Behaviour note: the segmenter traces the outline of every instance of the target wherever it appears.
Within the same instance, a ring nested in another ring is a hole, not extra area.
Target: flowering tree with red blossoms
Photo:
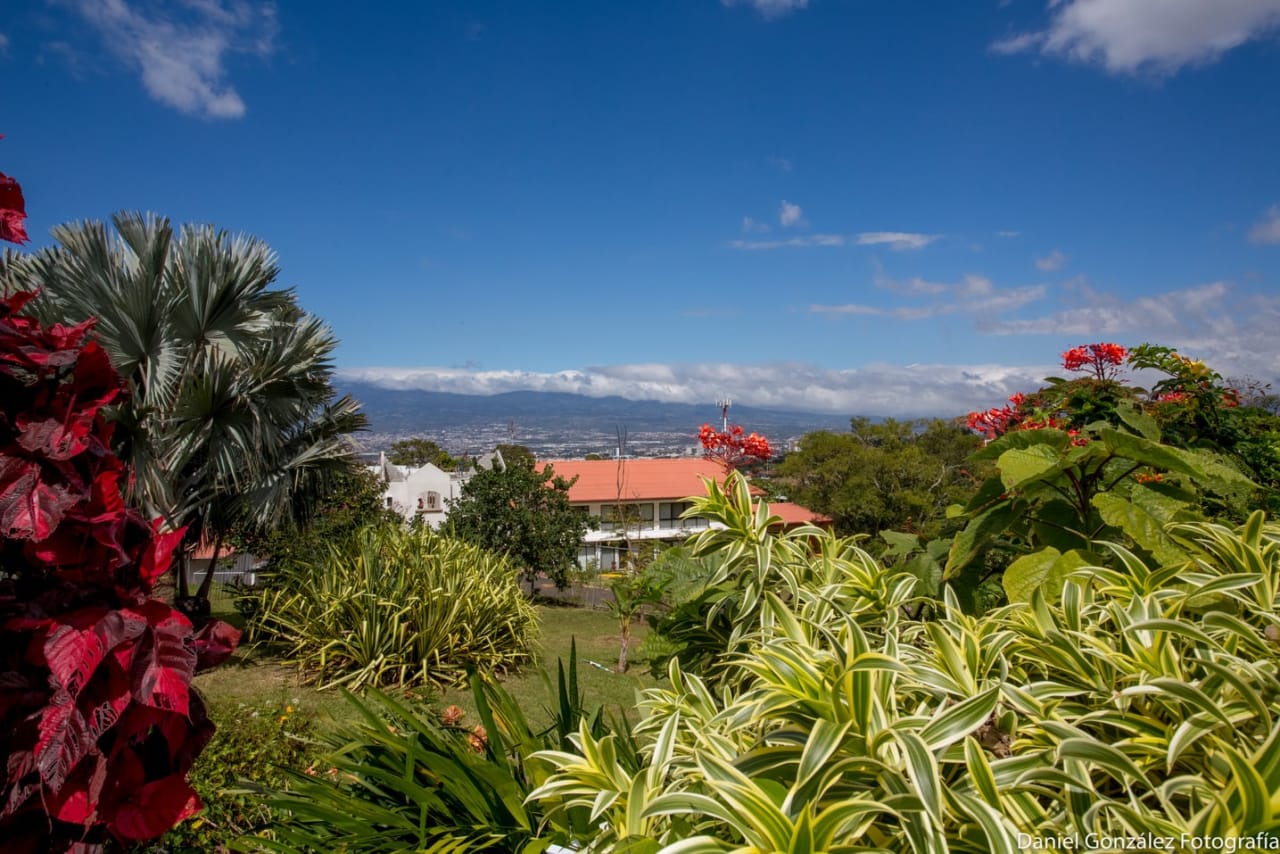
[[[699,440],[704,450],[704,458],[719,462],[728,473],[750,463],[767,461],[773,454],[767,438],[754,432],[744,436],[744,428],[739,425],[732,425],[722,431],[717,431],[708,424],[703,424],[699,431]]]
[[[1097,381],[1112,381],[1116,379],[1120,368],[1126,361],[1129,352],[1123,346],[1112,343],[1096,343],[1071,348],[1062,354],[1062,364],[1065,369],[1074,372],[1090,372]]]
[[[1117,403],[1126,395],[1118,378],[1119,370],[1129,357],[1126,348],[1115,343],[1097,343],[1074,347],[1061,354],[1062,366],[1065,370],[1086,374],[1073,380],[1049,379],[1049,386],[1031,395],[1013,394],[1006,406],[968,413],[966,425],[989,441],[1014,430],[1061,429],[1071,436],[1073,445],[1085,445],[1089,439],[1080,432],[1084,425],[1098,420],[1117,421],[1113,416]]]
[[[87,338],[93,322],[47,328],[18,313],[34,294],[21,293],[0,300],[0,619],[0,789],[0,836],[6,852],[97,851],[111,839],[126,845],[159,836],[201,806],[184,776],[214,730],[190,681],[197,671],[229,656],[240,634],[223,623],[211,623],[197,635],[186,617],[151,595],[154,582],[166,571],[183,531],[162,532],[124,504],[121,487],[129,473],[110,448],[112,428],[101,413],[125,391],[103,348]],[[20,211],[10,207],[0,211],[6,236],[21,228]]]

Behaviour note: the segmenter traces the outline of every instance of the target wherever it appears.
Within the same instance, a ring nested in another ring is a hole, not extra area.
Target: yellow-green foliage
[[[1280,527],[1255,514],[1240,531],[1201,523],[1170,530],[1184,551],[1176,564],[1151,568],[1117,548],[1119,568],[1082,567],[1064,580],[1061,593],[976,616],[964,614],[949,594],[936,621],[911,620],[914,577],[878,567],[846,541],[811,533],[810,571],[797,573],[792,549],[779,547],[741,488],[709,497],[728,529],[715,536],[753,596],[735,599],[737,637],[711,683],[672,662],[669,687],[647,691],[641,702],[641,765],[621,762],[614,736],[579,732],[575,749],[534,754],[555,771],[532,795],[554,823],[580,809],[588,809],[591,839],[570,839],[592,851],[818,851],[1015,852],[1038,840],[1072,838],[1074,850],[1144,838],[1147,846],[1184,850],[1280,832],[1280,600]]]
[[[265,592],[254,624],[256,634],[286,644],[286,657],[321,686],[406,685],[448,685],[460,681],[469,666],[488,673],[527,663],[536,630],[536,614],[519,587],[517,571],[505,558],[423,528],[406,529],[390,525],[364,529],[348,540],[330,544],[319,558],[285,564]]]

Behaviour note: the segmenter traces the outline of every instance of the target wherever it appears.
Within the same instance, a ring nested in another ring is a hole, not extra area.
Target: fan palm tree
[[[41,291],[34,308],[47,321],[75,322],[96,317],[94,333],[129,386],[130,398],[116,410],[118,451],[133,472],[128,498],[171,530],[187,525],[189,543],[211,538],[216,553],[197,596],[205,606],[222,538],[234,525],[263,530],[303,518],[329,475],[352,463],[347,434],[365,425],[357,403],[348,397],[333,400],[331,355],[338,342],[327,326],[301,309],[292,290],[272,288],[279,271],[273,252],[260,240],[204,226],[186,226],[176,233],[167,218],[123,212],[113,217],[115,235],[101,222],[70,223],[52,229],[58,245],[4,264],[7,286]],[[178,598],[187,599],[186,571],[179,566]]]

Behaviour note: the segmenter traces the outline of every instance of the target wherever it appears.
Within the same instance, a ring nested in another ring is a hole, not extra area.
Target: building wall
[[[593,563],[602,571],[609,572],[625,568],[627,540],[666,544],[680,542],[692,534],[709,526],[708,520],[701,518],[680,519],[681,512],[691,506],[689,502],[671,501],[623,501],[624,510],[620,513],[615,508],[619,505],[615,502],[591,502],[574,505],[586,508],[587,514],[601,521],[601,528],[587,532],[579,551],[578,564],[584,568]]]
[[[461,489],[461,479],[431,464],[416,468],[398,467],[404,475],[404,480],[394,480],[387,483],[383,498],[385,506],[394,510],[408,520],[420,518],[433,528],[440,528],[447,516],[449,501],[458,497]]]

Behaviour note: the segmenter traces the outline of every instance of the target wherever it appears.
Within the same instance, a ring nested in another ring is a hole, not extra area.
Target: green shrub
[[[600,709],[586,709],[577,684],[576,653],[572,648],[567,669],[561,662],[555,686],[548,684],[553,724],[535,732],[520,706],[505,690],[475,674],[471,682],[478,718],[468,720],[457,705],[441,710],[402,701],[373,689],[363,698],[347,694],[360,720],[324,737],[328,750],[322,763],[334,772],[308,776],[292,772],[290,792],[265,790],[266,800],[279,812],[270,839],[246,840],[242,847],[298,854],[317,851],[369,852],[402,851],[457,852],[545,852],[550,832],[565,841],[571,833],[548,830],[540,805],[527,799],[530,792],[546,780],[549,765],[528,758],[538,749],[570,747],[569,735],[580,730],[599,738],[608,731]],[[585,810],[579,810],[562,822],[579,837],[590,830]],[[633,769],[640,763],[625,736],[620,759]]]
[[[914,576],[877,566],[846,542],[822,533],[811,538],[808,572],[789,559],[743,491],[712,492],[707,510],[727,521],[718,545],[742,582],[726,606],[734,616],[729,654],[715,657],[714,684],[671,663],[669,687],[646,691],[635,731],[642,764],[618,762],[615,736],[579,731],[572,750],[544,750],[530,758],[556,770],[531,796],[556,830],[595,851],[815,851],[1014,852],[1036,840],[1070,838],[1071,849],[1109,848],[1096,840],[1158,839],[1143,850],[1277,850],[1280,839],[1280,528],[1256,513],[1238,531],[1202,522],[1170,528],[1183,559],[1153,566],[1115,545],[1115,567],[1081,566],[1063,579],[1058,593],[1035,590],[1029,603],[1008,605],[981,616],[967,615],[948,591],[936,621],[913,620]],[[590,809],[591,834],[577,837],[561,819]]]
[[[350,539],[330,544],[318,559],[283,563],[270,582],[251,626],[255,636],[285,643],[286,658],[320,686],[344,685],[353,689],[368,685],[448,685],[457,683],[470,667],[489,673],[527,663],[537,627],[535,610],[518,587],[517,571],[506,559],[459,540],[438,535],[424,527],[378,526],[362,530]]]
[[[316,771],[312,764],[319,752],[314,716],[293,702],[228,705],[213,708],[211,715],[219,728],[192,768],[189,779],[205,806],[200,813],[176,826],[150,849],[154,852],[219,852],[240,836],[264,832],[274,822],[274,813],[259,794],[246,790],[245,783],[276,789],[287,786],[288,769],[295,772]]]

